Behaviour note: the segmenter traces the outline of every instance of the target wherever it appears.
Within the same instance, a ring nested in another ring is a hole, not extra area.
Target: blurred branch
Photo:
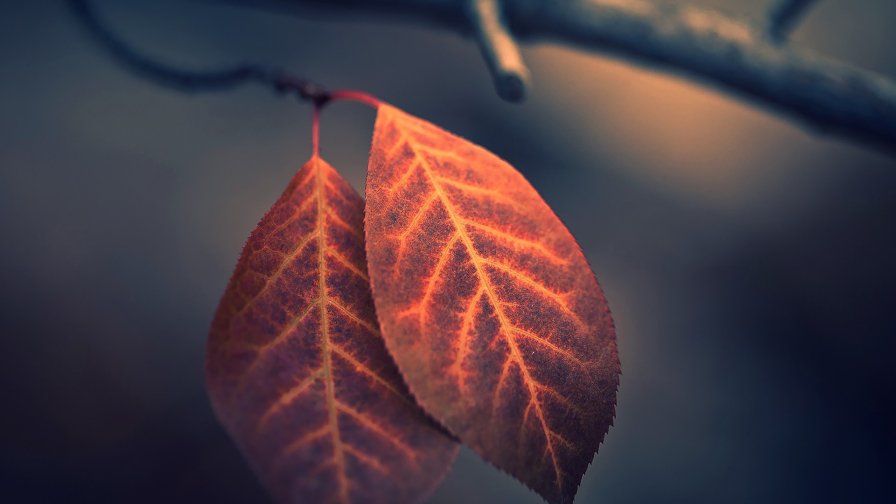
[[[507,101],[518,102],[524,99],[529,78],[529,72],[523,60],[516,42],[508,31],[504,21],[501,3],[497,0],[468,0],[468,8],[470,20],[473,26],[476,38],[484,58],[492,74],[498,94]]]
[[[767,29],[770,39],[775,43],[779,44],[785,41],[802,17],[817,0],[776,0],[769,12],[769,21]]]
[[[896,155],[896,84],[882,76],[800,50],[779,46],[769,41],[765,26],[757,26],[701,7],[656,4],[648,0],[501,0],[499,4],[510,30],[517,38],[554,40],[620,56],[688,75],[767,107],[822,132],[847,137]],[[231,4],[260,6],[300,13],[329,13],[344,16],[384,16],[446,28],[467,35],[474,34],[464,1],[444,0],[212,0]],[[782,26],[795,22],[798,16],[791,14],[780,19],[789,19]],[[803,12],[810,2],[786,2],[804,4],[796,11]]]
[[[666,68],[702,80],[774,110],[821,132],[841,135],[896,155],[896,84],[883,76],[775,43],[783,39],[813,1],[805,0],[780,1],[772,8],[768,25],[760,27],[700,7],[661,5],[645,0],[213,0],[233,4],[284,8],[294,12],[323,11],[348,15],[367,14],[391,16],[447,28],[477,38],[502,98],[516,101],[523,98],[529,75],[513,36],[526,39],[552,39]],[[86,0],[69,0],[69,4],[96,41],[117,61],[134,72],[157,83],[185,91],[225,89],[252,82],[320,104],[332,99],[331,94],[311,81],[289,75],[283,71],[256,65],[242,65],[219,71],[188,71],[159,63],[131,49],[102,24]]]
[[[126,44],[105,26],[100,20],[92,6],[87,0],[69,0],[70,7],[95,41],[115,60],[136,74],[161,85],[185,92],[197,92],[226,90],[248,83],[260,84],[269,87],[282,94],[293,93],[302,99],[321,104],[330,99],[330,94],[324,88],[309,80],[293,76],[281,70],[253,64],[244,64],[221,70],[201,71],[186,70],[164,64],[143,55]]]

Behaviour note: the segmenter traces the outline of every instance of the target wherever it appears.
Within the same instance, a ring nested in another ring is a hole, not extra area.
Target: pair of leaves
[[[612,421],[620,370],[613,327],[604,297],[576,241],[526,180],[508,164],[482,148],[385,104],[379,106],[369,163],[366,204],[330,166],[315,156],[301,169],[249,239],[215,317],[208,345],[208,383],[216,412],[278,502],[416,502],[424,499],[445,475],[457,451],[455,438],[553,503],[571,502],[583,475]]]

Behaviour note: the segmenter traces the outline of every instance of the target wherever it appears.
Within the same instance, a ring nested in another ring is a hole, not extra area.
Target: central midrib
[[[345,471],[344,450],[340,436],[332,370],[332,366],[327,309],[328,304],[326,254],[326,213],[324,193],[325,184],[320,158],[314,158],[314,165],[316,181],[318,247],[319,272],[319,290],[321,322],[322,349],[324,374],[326,386],[326,399],[328,414],[328,419],[334,451],[334,460],[337,467],[340,500],[348,503],[348,488]]]

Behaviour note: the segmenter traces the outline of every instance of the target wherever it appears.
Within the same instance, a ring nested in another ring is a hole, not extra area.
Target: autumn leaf
[[[554,503],[571,502],[586,469],[613,420],[620,369],[613,325],[605,299],[576,241],[534,189],[513,167],[484,149],[424,121],[384,104],[379,107],[369,164],[365,226],[368,261],[376,309],[387,346],[419,404],[471,448]]]
[[[422,501],[445,475],[456,454],[456,444],[415,406],[384,346],[374,316],[363,246],[363,201],[327,163],[315,156],[294,176],[287,189],[251,234],[214,318],[207,350],[207,380],[215,411],[271,494],[281,503],[397,503]]]

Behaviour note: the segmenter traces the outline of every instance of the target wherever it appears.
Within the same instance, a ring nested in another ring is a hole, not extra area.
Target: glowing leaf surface
[[[513,167],[480,147],[388,105],[379,106],[369,165],[365,226],[368,262],[376,309],[387,346],[420,406],[486,459],[522,481],[551,502],[571,502],[582,477],[613,420],[620,369],[612,320],[600,288],[576,241],[533,188]]]
[[[281,503],[389,503],[422,501],[445,475],[456,453],[456,444],[421,412],[409,395],[380,337],[373,311],[363,245],[363,201],[329,165],[315,156],[297,173],[285,191],[250,236],[214,318],[207,350],[207,382],[216,412],[272,495]]]

